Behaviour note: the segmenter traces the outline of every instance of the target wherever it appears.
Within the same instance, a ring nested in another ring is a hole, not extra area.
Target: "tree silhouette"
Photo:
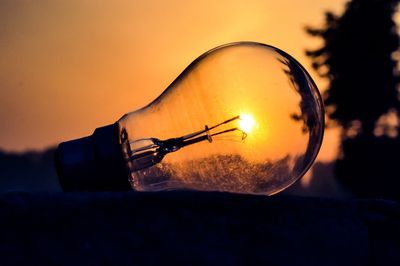
[[[399,130],[399,112],[400,108],[398,87],[399,77],[396,70],[397,64],[394,58],[399,46],[399,38],[393,16],[397,8],[398,0],[353,0],[347,4],[344,12],[340,17],[328,11],[325,16],[325,25],[321,28],[306,28],[307,33],[312,36],[322,38],[324,45],[318,49],[305,52],[312,60],[314,69],[323,77],[328,79],[330,85],[323,95],[328,117],[342,128],[341,153],[336,165],[336,175],[357,193],[366,196],[400,197],[398,169],[400,147],[398,134]],[[397,188],[389,187],[397,184]]]

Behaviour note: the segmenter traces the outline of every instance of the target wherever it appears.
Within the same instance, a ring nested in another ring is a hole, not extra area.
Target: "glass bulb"
[[[324,114],[322,101],[316,85],[303,67],[288,54],[272,46],[253,42],[238,42],[217,47],[203,54],[187,67],[179,77],[156,99],[146,107],[125,115],[117,122],[118,126],[119,139],[125,162],[129,171],[129,179],[133,189],[137,191],[153,191],[183,189],[271,195],[285,189],[305,174],[315,159],[321,145],[324,128]]]

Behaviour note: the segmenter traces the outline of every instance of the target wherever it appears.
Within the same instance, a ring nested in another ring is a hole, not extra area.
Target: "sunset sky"
[[[296,58],[308,69],[322,91],[327,84],[311,70],[310,61],[304,54],[304,49],[316,47],[321,43],[303,32],[306,25],[321,26],[324,11],[342,12],[346,0],[280,0],[240,1],[228,0],[218,1],[206,0],[198,1],[116,0],[112,1],[68,0],[1,0],[0,5],[0,78],[0,149],[19,151],[30,149],[42,149],[62,141],[89,135],[97,127],[112,123],[128,112],[143,106],[159,95],[191,61],[204,52],[216,46],[233,41],[247,40],[265,43],[279,47]],[[326,160],[334,158],[337,150],[336,130],[328,130],[319,159]]]

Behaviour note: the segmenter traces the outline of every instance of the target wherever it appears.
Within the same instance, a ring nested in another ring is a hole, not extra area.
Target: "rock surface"
[[[392,201],[372,200],[354,200],[350,201],[284,196],[267,197],[216,193],[183,192],[146,193],[125,192],[121,193],[10,193],[0,194],[0,265],[147,265],[151,264],[200,265],[385,265],[400,265],[400,204]]]

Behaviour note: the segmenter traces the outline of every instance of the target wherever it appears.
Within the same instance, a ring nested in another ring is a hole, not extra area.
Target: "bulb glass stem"
[[[240,131],[242,135],[241,140],[244,140],[247,136],[246,132],[237,127],[234,127],[220,131],[212,132],[214,129],[233,122],[240,119],[240,116],[236,116],[230,119],[229,119],[210,127],[205,124],[205,129],[176,138],[172,138],[165,140],[161,140],[154,138],[142,139],[130,142],[129,154],[130,160],[135,167],[131,170],[135,171],[152,166],[160,162],[168,153],[175,152],[184,147],[208,140],[209,144],[213,142],[213,137],[229,133],[229,132]]]

